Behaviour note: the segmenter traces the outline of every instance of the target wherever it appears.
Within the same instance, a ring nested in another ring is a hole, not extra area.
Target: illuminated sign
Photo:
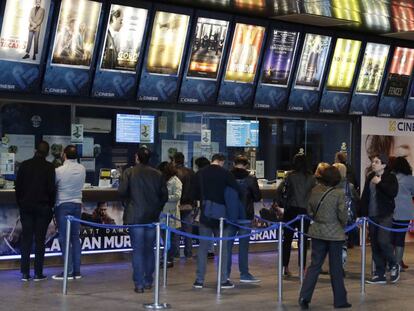
[[[322,78],[331,41],[331,37],[327,36],[312,34],[306,34],[304,45],[302,51],[300,62],[295,84],[296,88],[303,88],[315,90],[319,90]]]
[[[386,64],[390,46],[388,45],[373,43],[367,43],[360,72],[357,83],[356,89],[356,93],[362,93],[376,95],[378,94],[385,69]]]
[[[261,48],[264,36],[265,28],[261,26],[250,25],[239,23],[237,22],[230,52],[229,59],[226,70],[225,79],[227,81],[233,81],[251,83],[254,81],[255,74],[257,70],[258,62]]]
[[[412,72],[414,64],[414,49],[404,48],[400,47],[396,47],[393,57],[385,90],[384,96],[404,97],[407,91],[408,86]]]
[[[188,77],[217,79],[218,74],[222,60],[222,56],[227,35],[229,22],[221,20],[199,17],[197,23],[196,31],[193,39],[191,56],[187,75]]]
[[[46,28],[50,5],[50,0],[37,1],[29,0],[7,0],[5,8],[0,38],[0,59],[38,64],[40,63],[40,57],[42,53]]]
[[[52,58],[52,64],[57,65],[63,65],[89,67],[92,59],[101,8],[102,4],[98,2],[85,0],[62,0],[54,44]]]
[[[334,17],[341,19],[352,21],[359,23],[363,22],[362,21],[361,16],[361,10],[359,6],[359,1],[361,0],[349,0],[345,1],[341,0],[332,0],[331,2],[332,10],[334,14]]]
[[[118,5],[111,5],[110,15],[108,22],[103,53],[101,61],[101,69],[112,70],[130,71],[134,72],[138,63],[139,55],[143,41],[143,37],[148,13],[148,10],[139,8],[129,7]]]
[[[361,46],[361,41],[345,39],[338,38],[336,45],[328,77],[326,89],[332,91],[350,91],[354,75],[356,65],[358,58],[359,53]]]
[[[157,11],[155,17],[151,37],[146,68],[149,73],[169,75],[178,75],[184,50],[188,27],[190,18],[188,15],[178,14],[160,11]]]
[[[296,50],[297,43],[299,35],[297,32],[282,31],[278,30],[273,30],[270,46],[266,52],[264,59],[264,64],[261,82],[265,84],[272,84],[276,85],[287,86],[288,84]]]

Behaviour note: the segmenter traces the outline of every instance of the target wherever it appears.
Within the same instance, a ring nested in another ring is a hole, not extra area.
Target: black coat
[[[395,208],[395,204],[394,199],[398,193],[398,182],[395,175],[390,172],[386,170],[381,177],[381,181],[376,186],[376,194],[378,209],[378,216],[380,218],[389,216],[393,214]],[[370,189],[370,183],[372,179],[375,175],[374,171],[367,176],[365,183],[363,192],[361,197],[360,206],[360,216],[368,216],[369,211]]]
[[[182,183],[182,193],[180,201],[181,206],[182,205],[188,204],[194,206],[194,201],[195,191],[194,186],[195,188],[195,175],[194,171],[190,169],[183,166],[178,166],[176,167],[177,171],[177,177],[179,178]]]

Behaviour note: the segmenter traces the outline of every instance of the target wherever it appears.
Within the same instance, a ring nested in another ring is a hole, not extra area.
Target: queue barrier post
[[[66,239],[64,259],[63,288],[63,294],[67,296],[67,289],[69,262],[69,250],[70,244],[71,224],[71,218],[67,216],[66,225]]]

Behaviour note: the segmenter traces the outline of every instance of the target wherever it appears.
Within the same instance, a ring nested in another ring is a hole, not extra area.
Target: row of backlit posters
[[[102,3],[88,0],[62,0],[51,57],[51,65],[87,68],[91,66],[102,7]],[[44,47],[47,17],[51,6],[51,0],[8,0],[6,3],[0,41],[0,59],[38,64]],[[145,9],[112,4],[106,28],[104,47],[99,63],[100,70],[135,72],[140,58],[140,52],[145,39],[144,32],[149,14],[149,10]],[[154,18],[146,65],[147,73],[153,74],[178,76],[185,49],[187,32],[190,25],[190,15],[157,11]],[[187,73],[188,78],[217,80],[229,31],[229,21],[199,17],[192,41]],[[258,70],[261,51],[265,34],[265,27],[240,23],[236,23],[223,80],[249,83],[253,83]],[[272,29],[269,46],[264,55],[260,81],[264,85],[288,86],[298,45],[300,33],[289,31]],[[328,35],[306,34],[293,87],[299,89],[320,90],[332,40]],[[354,77],[362,44],[362,41],[339,38],[336,43],[326,85],[327,91],[351,92]],[[356,83],[356,93],[368,95],[377,95],[380,90],[390,48],[389,44],[367,43],[363,58],[359,76]],[[404,97],[407,92],[414,62],[414,49],[397,47],[394,53],[385,90],[385,96]]]

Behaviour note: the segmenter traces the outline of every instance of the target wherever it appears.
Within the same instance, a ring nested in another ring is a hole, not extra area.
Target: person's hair
[[[382,153],[384,153],[388,155],[392,153],[391,152],[394,146],[394,137],[390,136],[370,135],[368,135],[365,141],[366,149],[368,157],[371,159],[376,156],[377,156]]]
[[[322,178],[322,171],[326,168],[330,166],[330,164],[325,162],[320,162],[317,167],[315,171],[314,176],[319,179],[320,178]]]
[[[160,170],[166,181],[170,180],[169,179],[177,174],[177,171],[174,166],[171,162],[164,161],[159,164],[158,169]]]
[[[296,154],[293,158],[292,163],[292,167],[293,171],[300,172],[304,174],[307,174],[308,172],[307,160],[305,155],[303,154]]]
[[[198,158],[195,160],[195,164],[199,170],[200,169],[201,169],[209,165],[210,165],[210,161],[205,157],[203,156]]]
[[[49,152],[49,146],[48,142],[44,141],[41,141],[37,146],[36,150],[36,154],[39,156],[44,157],[44,158],[48,156]]]
[[[145,165],[148,164],[149,160],[151,156],[151,153],[149,149],[145,147],[140,147],[137,152],[136,155],[137,156],[140,163]]]
[[[77,159],[77,147],[74,145],[67,145],[64,150],[64,154],[65,154],[67,159]]]
[[[347,167],[342,163],[334,163],[333,166],[337,168],[340,173],[341,177],[342,180],[346,179],[347,171]]]
[[[406,159],[405,157],[396,157],[393,162],[392,167],[392,168],[395,173],[400,173],[406,175],[412,175],[412,169],[409,163]]]
[[[336,167],[332,165],[329,165],[320,170],[321,176],[319,180],[322,184],[323,184],[327,186],[332,187],[336,186],[341,180],[341,175],[339,171]]]
[[[234,165],[240,165],[247,166],[249,165],[249,161],[247,157],[243,155],[239,155],[235,157],[234,161]]]
[[[335,154],[335,163],[339,163],[346,164],[347,162],[347,153],[340,151]]]
[[[216,153],[218,154],[214,154],[212,157],[212,161],[211,159],[212,162],[217,161],[225,161],[225,156],[223,154],[219,153]]]
[[[122,12],[120,9],[116,9],[118,10],[112,10],[110,14],[110,23],[113,23],[114,19],[115,18],[119,18],[121,16]]]
[[[185,157],[183,153],[181,152],[176,152],[173,157],[173,159],[175,163],[175,164],[184,165]]]

